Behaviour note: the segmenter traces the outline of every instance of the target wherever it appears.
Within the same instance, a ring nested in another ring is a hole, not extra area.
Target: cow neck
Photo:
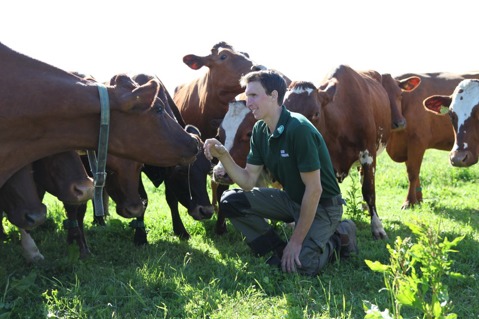
[[[100,100],[100,127],[98,143],[98,149],[97,153],[93,150],[88,150],[87,153],[90,166],[94,179],[94,183],[95,189],[93,201],[94,203],[94,212],[95,216],[104,216],[103,195],[103,190],[106,179],[106,164],[108,148],[109,129],[110,119],[110,109],[108,92],[106,88],[103,84],[99,83],[97,84]]]

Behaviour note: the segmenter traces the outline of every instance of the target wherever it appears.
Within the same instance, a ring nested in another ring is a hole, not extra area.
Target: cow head
[[[109,153],[107,160],[107,177],[105,185],[105,189],[109,196],[115,201],[117,214],[125,218],[143,217],[145,210],[145,204],[140,196],[138,191],[143,163],[138,162],[114,156]]]
[[[382,85],[388,94],[393,119],[396,119],[395,123],[392,123],[393,130],[398,130],[406,127],[406,120],[402,114],[402,97],[405,92],[411,92],[416,89],[419,85],[421,81],[420,77],[416,76],[412,76],[402,80],[397,80],[393,78],[390,74],[383,74],[381,77],[381,81]]]
[[[211,174],[212,168],[212,164],[206,157],[202,151],[194,163],[188,166],[178,166],[174,167],[168,180],[167,191],[171,193],[188,210],[188,214],[196,220],[210,219],[214,212],[214,208],[210,200],[207,189],[207,176]],[[185,130],[191,134],[196,135],[199,139],[202,135],[197,128],[191,125],[186,125]]]
[[[427,110],[440,115],[449,114],[455,134],[455,143],[450,153],[450,161],[453,166],[462,167],[468,167],[478,162],[479,146],[479,80],[463,80],[458,85],[451,96],[436,95],[426,98],[423,103]]]
[[[291,111],[303,114],[306,117],[312,122],[314,126],[318,128],[324,120],[322,116],[323,110],[328,103],[333,100],[336,90],[336,82],[333,80],[328,82],[323,86],[317,89],[312,82],[296,81],[292,82],[288,88],[285,96],[284,105]]]
[[[250,140],[253,127],[256,121],[251,111],[246,105],[246,101],[242,100],[238,100],[229,103],[228,111],[223,120],[218,131],[218,140],[222,142],[235,162],[242,167],[246,167],[246,160],[250,147]],[[216,183],[230,185],[234,183],[229,176],[228,177],[220,161],[213,169],[213,179]]]
[[[229,102],[235,96],[243,91],[239,83],[241,76],[262,67],[255,64],[249,57],[249,55],[243,52],[235,51],[233,47],[225,42],[220,42],[213,46],[211,50],[211,54],[206,56],[199,56],[192,54],[185,55],[183,59],[184,63],[194,70],[197,70],[204,66],[208,67],[208,71],[206,75],[208,79],[209,87],[216,90],[222,100],[226,99],[225,104]]]
[[[0,209],[5,212],[9,221],[16,226],[27,230],[31,230],[44,222],[46,218],[46,206],[41,201],[39,197],[33,176],[33,171],[31,165],[28,165],[15,173],[4,185],[0,190]]]
[[[78,153],[74,151],[68,151],[46,157],[34,162],[33,165],[35,181],[40,191],[46,191],[55,196],[61,201],[67,204],[74,205],[85,203],[89,200],[93,198],[94,189],[93,180],[88,175]]]

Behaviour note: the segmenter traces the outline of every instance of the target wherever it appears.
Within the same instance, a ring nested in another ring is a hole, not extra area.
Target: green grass
[[[129,228],[129,220],[116,216],[113,204],[109,207],[112,214],[104,228],[91,225],[92,215],[90,203],[86,221],[86,235],[93,257],[79,261],[76,246],[67,247],[65,230],[61,227],[64,213],[61,205],[52,197],[46,197],[49,213],[47,222],[31,233],[46,260],[38,265],[27,265],[23,258],[17,229],[5,221],[8,240],[0,245],[0,318],[251,318],[364,318],[363,299],[385,308],[389,306],[382,275],[371,271],[365,263],[365,259],[387,263],[389,258],[385,244],[392,244],[397,236],[411,236],[410,229],[404,224],[417,218],[427,222],[433,227],[440,225],[442,235],[451,239],[466,235],[456,248],[459,252],[449,256],[453,261],[452,270],[464,274],[466,279],[444,278],[459,319],[477,317],[479,306],[479,285],[476,277],[479,270],[479,201],[476,195],[479,166],[465,169],[454,168],[449,165],[446,152],[430,150],[426,153],[421,175],[424,198],[424,204],[411,210],[400,210],[407,191],[406,165],[392,162],[385,153],[378,158],[376,189],[378,211],[390,240],[376,241],[372,239],[368,216],[353,216],[358,226],[360,256],[331,265],[318,277],[310,277],[282,273],[264,264],[264,259],[254,258],[238,232],[228,223],[228,233],[222,237],[214,234],[215,219],[202,222],[195,221],[181,208],[182,218],[192,237],[189,241],[181,241],[173,235],[169,209],[165,201],[163,188],[156,189],[147,181],[150,200],[145,220],[148,230],[149,245],[137,248],[133,243],[133,229]],[[347,178],[340,186],[345,196],[351,188],[353,179]],[[414,318],[422,316],[403,307],[402,315],[406,318]],[[354,170],[352,178],[358,178]]]

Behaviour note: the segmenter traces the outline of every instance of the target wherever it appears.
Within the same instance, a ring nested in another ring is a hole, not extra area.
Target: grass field
[[[193,237],[188,241],[181,241],[174,236],[168,207],[164,198],[164,188],[156,189],[147,181],[150,201],[145,220],[148,230],[149,245],[137,248],[133,243],[133,231],[129,226],[129,221],[115,215],[113,203],[110,207],[111,214],[106,227],[92,226],[91,203],[86,218],[86,234],[93,256],[80,261],[76,246],[67,247],[65,230],[61,226],[65,217],[61,204],[51,197],[46,197],[49,218],[46,223],[31,233],[46,259],[43,263],[28,266],[23,259],[17,229],[4,221],[10,239],[0,244],[0,318],[262,318],[364,318],[363,300],[371,301],[382,309],[390,307],[382,274],[371,271],[363,260],[379,261],[388,264],[389,256],[386,245],[392,245],[397,236],[404,238],[412,235],[405,223],[422,221],[450,240],[465,235],[449,258],[453,261],[452,270],[464,274],[464,279],[446,277],[444,280],[458,318],[479,318],[479,284],[477,278],[479,271],[479,201],[476,195],[479,176],[479,166],[465,169],[454,168],[449,165],[446,152],[430,150],[426,153],[421,174],[424,199],[423,205],[410,210],[400,210],[406,195],[407,181],[405,165],[392,162],[384,152],[378,159],[376,186],[377,208],[390,240],[376,241],[372,239],[368,216],[352,216],[358,226],[359,256],[330,265],[319,277],[308,277],[282,273],[267,266],[262,258],[254,258],[238,232],[228,223],[228,233],[220,237],[213,233],[215,218],[204,222],[193,221],[182,207],[181,212],[186,227]],[[355,172],[340,185],[345,198],[357,182]],[[403,307],[402,312],[403,318],[422,318],[422,314]],[[281,234],[287,233],[289,229],[278,226]]]

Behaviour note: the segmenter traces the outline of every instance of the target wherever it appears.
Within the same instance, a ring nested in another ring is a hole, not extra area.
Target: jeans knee
[[[241,216],[243,210],[248,209],[251,207],[247,198],[243,190],[239,189],[231,189],[233,190],[228,190],[224,192],[219,203],[219,210],[228,218]]]

